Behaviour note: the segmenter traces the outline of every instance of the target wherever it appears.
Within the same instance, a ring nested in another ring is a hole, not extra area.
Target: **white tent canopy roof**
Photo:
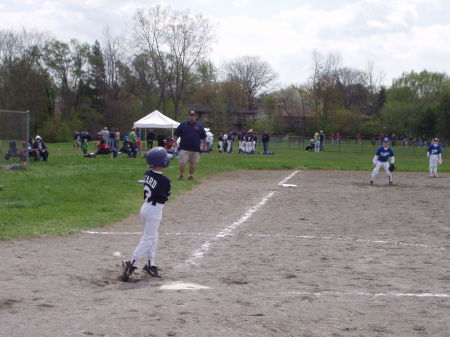
[[[166,116],[157,110],[156,110],[144,117],[134,123],[134,127],[139,128],[177,128],[180,123]]]

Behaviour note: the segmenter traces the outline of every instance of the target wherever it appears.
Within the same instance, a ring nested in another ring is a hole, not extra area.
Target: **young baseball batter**
[[[383,167],[385,171],[388,176],[388,181],[391,186],[393,184],[393,180],[392,173],[395,167],[394,164],[395,159],[394,158],[394,154],[393,150],[389,146],[389,142],[390,142],[388,138],[383,138],[383,145],[378,148],[373,159],[374,168],[372,174],[371,181],[370,179],[370,184],[373,184],[376,177],[377,177],[380,167]]]
[[[143,271],[147,272],[154,277],[160,277],[158,273],[158,268],[155,264],[155,256],[158,240],[158,231],[162,217],[162,211],[164,204],[168,199],[171,187],[169,178],[163,175],[164,168],[168,168],[171,155],[167,154],[166,149],[162,147],[155,147],[145,155],[148,165],[151,169],[146,171],[144,181],[140,181],[144,186],[144,202],[140,210],[141,222],[144,226],[142,238],[133,253],[131,259],[122,261],[122,280],[126,282],[137,267],[133,264],[145,255],[149,262],[143,267]]]
[[[438,177],[438,164],[442,164],[442,150],[440,145],[439,144],[439,140],[438,138],[434,138],[431,145],[428,147],[427,152],[427,156],[429,159],[429,176],[432,177]]]

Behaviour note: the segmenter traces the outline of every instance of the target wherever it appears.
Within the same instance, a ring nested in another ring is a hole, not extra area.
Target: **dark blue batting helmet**
[[[155,147],[150,150],[146,153],[145,157],[149,166],[149,167],[153,168],[154,167],[163,167],[165,168],[169,166],[172,155],[167,153],[166,149],[162,147]]]

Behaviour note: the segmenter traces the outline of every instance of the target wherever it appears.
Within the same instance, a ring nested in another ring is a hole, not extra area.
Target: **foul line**
[[[303,235],[284,235],[276,234],[278,235],[262,234],[248,234],[249,237],[264,237],[287,238],[303,239],[316,240],[344,241],[349,242],[356,242],[374,244],[394,245],[399,246],[407,246],[425,248],[429,249],[444,250],[449,250],[450,247],[445,247],[426,244],[416,243],[409,243],[401,241],[387,240],[378,240],[360,239],[348,237],[337,237],[325,236]]]
[[[196,260],[203,257],[204,255],[209,249],[213,242],[215,242],[226,236],[232,235],[230,233],[243,223],[249,219],[252,215],[266,203],[276,192],[271,191],[255,206],[247,211],[241,218],[230,225],[226,227],[213,238],[211,240],[207,241],[197,250],[193,253],[191,258],[185,261],[185,263],[190,264],[196,265],[197,264]]]
[[[318,296],[316,297],[325,296],[333,296],[337,297],[350,296],[354,296],[377,297],[406,297],[427,298],[450,298],[450,294],[440,293],[442,294],[436,293],[386,293],[364,292],[338,292],[334,291],[318,292],[309,292],[293,291],[289,294],[296,296]]]
[[[279,186],[282,186],[284,184],[293,177],[300,171],[297,170],[295,171],[288,176],[278,183]]]
[[[195,265],[197,264],[197,260],[203,257],[213,243],[217,241],[226,236],[231,235],[231,232],[242,224],[246,221],[272,197],[277,192],[271,191],[254,207],[249,210],[238,220],[230,225],[226,227],[214,237],[210,240],[205,242],[201,247],[192,254],[191,258],[185,261],[186,264]],[[277,184],[282,185],[290,179],[300,171],[295,171],[286,177]]]
[[[347,237],[318,236],[312,235],[299,235],[277,234],[274,235],[270,234],[247,234],[248,237],[275,238],[290,238],[295,239],[318,240],[340,241],[362,243],[375,244],[399,246],[410,247],[414,247],[444,251],[450,250],[450,247],[431,245],[432,244],[414,243],[410,243],[402,241],[388,240],[378,240],[362,239]],[[82,234],[101,235],[142,235],[144,232],[118,232],[96,231],[81,231]],[[185,236],[209,236],[213,235],[212,233],[194,232],[163,232],[162,235]],[[231,232],[226,235],[236,235]]]

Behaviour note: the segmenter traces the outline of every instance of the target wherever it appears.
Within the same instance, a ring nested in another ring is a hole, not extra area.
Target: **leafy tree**
[[[438,123],[437,130],[440,136],[450,139],[450,92],[446,92],[448,93],[444,94],[439,105],[438,110]]]
[[[262,94],[264,89],[267,89],[268,87],[276,77],[276,75],[273,71],[268,63],[255,56],[244,56],[239,58],[238,58],[225,65],[226,76],[229,81],[233,81],[239,84],[246,97],[247,103],[247,109],[251,110],[255,108],[255,99],[258,94]]]
[[[151,58],[153,67],[158,78],[160,85],[167,85],[168,91],[175,108],[174,117],[178,119],[187,84],[195,65],[205,56],[212,38],[213,28],[207,19],[199,15],[192,17],[185,13],[173,11],[169,8],[164,8],[159,5],[145,10],[138,10],[134,18],[133,37],[134,44],[139,54],[145,53]]]

